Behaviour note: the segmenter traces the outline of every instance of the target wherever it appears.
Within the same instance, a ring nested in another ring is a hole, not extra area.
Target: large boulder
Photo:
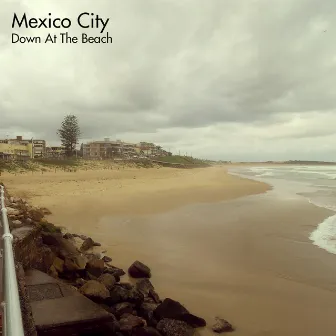
[[[216,333],[231,332],[235,330],[233,326],[227,321],[224,319],[216,317],[216,323],[212,326],[212,330]]]
[[[89,237],[85,239],[80,248],[81,251],[84,252],[90,249],[94,246],[94,240],[93,242],[92,238]]]
[[[105,267],[104,261],[101,259],[92,259],[86,264],[86,268],[87,272],[91,274],[97,278],[101,276],[103,274]]]
[[[115,286],[116,282],[116,280],[114,276],[110,274],[103,274],[99,277],[98,281],[104,284],[107,289],[110,290]]]
[[[194,333],[194,329],[188,325],[188,324],[183,321],[176,320],[172,319],[165,319],[167,318],[163,319],[158,323],[156,329],[160,332],[165,336],[192,336]]]
[[[207,324],[205,320],[192,314],[184,307],[178,302],[169,298],[167,298],[155,309],[154,313],[154,317],[159,320],[165,319],[165,318],[178,320],[186,322],[189,325],[194,328],[203,327]]]
[[[136,261],[129,267],[128,271],[129,275],[134,278],[150,278],[151,276],[151,272],[150,268],[141,262],[140,261]]]
[[[97,281],[93,280],[88,280],[79,290],[79,292],[84,295],[90,299],[94,301],[102,302],[107,299],[110,295],[110,294],[107,288],[101,283]]]

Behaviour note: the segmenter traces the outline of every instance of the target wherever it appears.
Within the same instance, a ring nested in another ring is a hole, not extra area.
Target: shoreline
[[[336,246],[330,246],[330,241],[332,241],[336,235],[335,225],[336,221],[336,211],[335,207],[326,205],[312,201],[309,197],[305,196],[305,193],[299,190],[291,190],[290,192],[281,186],[278,181],[272,181],[272,178],[266,178],[266,182],[258,176],[248,176],[240,173],[237,171],[227,172],[235,176],[239,176],[243,178],[247,178],[256,181],[263,182],[269,184],[274,192],[281,194],[280,189],[286,190],[287,193],[291,193],[300,198],[306,201],[307,203],[319,208],[326,210],[329,215],[324,218],[321,222],[317,223],[314,229],[310,233],[308,237],[312,244],[319,248],[324,250],[332,254],[336,254]],[[332,239],[325,239],[329,237]]]

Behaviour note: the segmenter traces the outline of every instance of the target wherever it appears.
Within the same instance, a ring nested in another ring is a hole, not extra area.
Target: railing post
[[[2,305],[4,314],[3,319],[4,332],[3,333],[4,336],[24,336],[24,332],[22,320],[22,316],[20,302],[15,264],[12,244],[13,238],[12,234],[10,232],[7,214],[7,210],[5,206],[5,198],[4,187],[0,185],[0,195],[1,217],[3,232],[2,238],[3,246],[3,252],[2,256],[3,262],[3,268],[2,272],[3,282],[3,301]]]

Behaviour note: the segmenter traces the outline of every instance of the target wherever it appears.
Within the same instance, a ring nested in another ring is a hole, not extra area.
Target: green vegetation
[[[15,173],[19,173],[29,171],[37,171],[38,169],[38,165],[34,162],[32,160],[22,161],[12,161],[0,160],[0,173],[6,171]]]
[[[36,163],[38,163],[44,166],[51,167],[49,166],[62,168],[64,167],[68,168],[69,167],[75,167],[79,165],[81,161],[82,160],[74,158],[62,159],[55,159],[52,158],[48,159],[34,159]]]
[[[57,133],[59,136],[63,147],[65,147],[67,157],[68,156],[69,157],[73,156],[76,150],[76,145],[78,144],[81,133],[77,117],[74,115],[66,115],[62,123],[60,128]]]
[[[194,157],[174,155],[172,156],[168,156],[156,158],[154,160],[170,163],[181,164],[202,164],[206,163],[206,161],[201,159],[193,158]]]
[[[60,233],[62,232],[60,227],[58,227],[51,223],[47,222],[41,222],[40,225],[42,227],[42,231],[44,232],[53,233]]]

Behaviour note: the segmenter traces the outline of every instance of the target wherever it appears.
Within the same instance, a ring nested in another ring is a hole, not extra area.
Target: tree
[[[78,120],[76,116],[74,115],[66,115],[62,123],[60,128],[57,133],[59,136],[63,147],[65,147],[66,155],[71,157],[76,149],[76,145],[78,144],[81,133],[80,128],[78,124]]]

